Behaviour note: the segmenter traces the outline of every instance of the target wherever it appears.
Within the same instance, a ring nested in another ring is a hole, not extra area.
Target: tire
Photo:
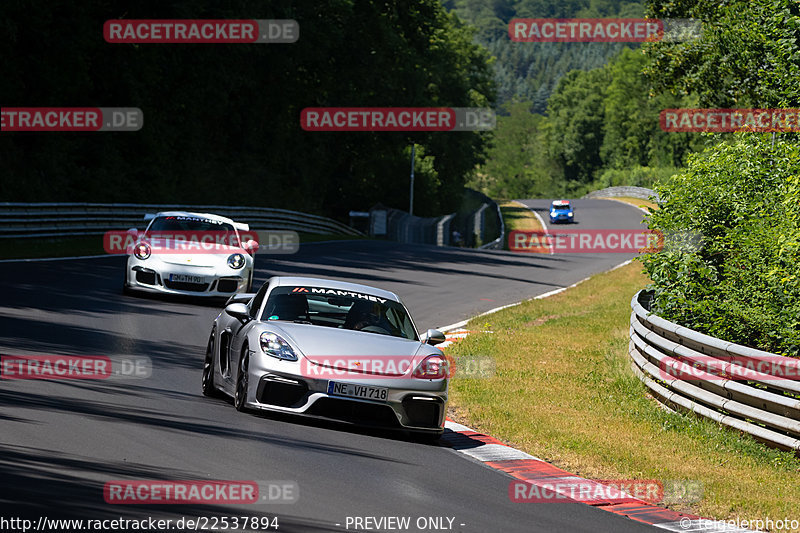
[[[212,330],[208,343],[204,360],[202,379],[202,392],[204,396],[211,397],[218,397],[219,394],[215,387],[214,378],[214,340],[215,334]]]
[[[129,285],[128,284],[128,280],[127,265],[126,268],[125,275],[122,287],[122,293],[125,295],[131,295],[133,292]]]
[[[249,384],[249,350],[246,344],[243,348],[239,363],[239,370],[237,376],[234,398],[234,405],[237,411],[243,412],[247,411],[246,402],[247,392]]]

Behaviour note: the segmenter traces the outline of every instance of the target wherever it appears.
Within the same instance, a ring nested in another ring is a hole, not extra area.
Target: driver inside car
[[[376,303],[364,301],[356,301],[348,312],[348,315],[344,325],[344,329],[363,330],[367,330],[367,328],[375,328],[385,330],[386,334],[391,334],[393,329],[391,324],[383,313],[381,305]],[[368,331],[383,333],[374,329]]]

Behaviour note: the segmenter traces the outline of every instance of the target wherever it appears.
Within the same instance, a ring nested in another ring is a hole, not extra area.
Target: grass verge
[[[494,333],[476,333],[446,349],[454,356],[491,356],[496,362],[496,375],[485,379],[454,378],[451,383],[451,418],[489,434],[509,444],[586,478],[654,479],[700,483],[703,495],[695,501],[674,496],[664,504],[674,509],[717,518],[766,519],[800,518],[796,502],[800,502],[800,460],[791,453],[767,448],[745,435],[741,435],[704,419],[667,412],[652,398],[630,369],[627,352],[630,298],[648,282],[638,262],[594,277],[576,287],[546,299],[526,301],[520,305],[472,320],[466,329]]]
[[[529,208],[518,202],[514,201],[498,202],[505,225],[506,237],[503,246],[503,250],[508,250],[508,232],[515,230],[526,231],[545,231],[539,220]]]

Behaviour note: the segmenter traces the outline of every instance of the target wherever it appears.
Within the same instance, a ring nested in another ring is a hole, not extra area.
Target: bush
[[[644,265],[652,280],[651,288],[655,293],[652,310],[667,319],[719,338],[777,353],[795,355],[800,344],[800,217],[800,144],[794,134],[778,135],[773,142],[772,135],[737,134],[731,141],[717,144],[691,157],[686,168],[666,183],[656,187],[660,197],[660,209],[651,213],[650,226],[668,235],[686,232],[702,235],[702,245],[691,249],[667,245],[662,252],[643,256]]]

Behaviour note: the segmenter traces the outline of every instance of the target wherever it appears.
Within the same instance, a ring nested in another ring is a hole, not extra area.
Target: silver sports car
[[[145,219],[150,221],[145,231],[140,234],[134,229],[128,231],[136,233],[136,243],[129,252],[124,285],[124,291],[136,290],[148,292],[180,294],[196,296],[228,297],[235,293],[249,291],[252,284],[254,257],[257,242],[250,240],[243,241],[241,232],[249,232],[249,226],[218,215],[178,211],[147,215]]]
[[[305,277],[272,277],[256,293],[233,296],[214,322],[208,342],[203,371],[202,390],[207,397],[221,392],[233,398],[237,410],[268,410],[336,420],[363,425],[403,429],[428,439],[440,437],[444,429],[450,367],[443,353],[433,346],[446,340],[441,332],[431,329],[421,339],[405,306],[394,293],[364,285]]]

